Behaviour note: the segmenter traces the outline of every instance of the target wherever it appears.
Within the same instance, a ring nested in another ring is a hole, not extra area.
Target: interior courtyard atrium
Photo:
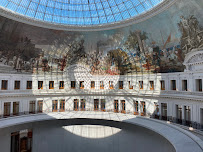
[[[0,0],[0,152],[203,152],[203,0]]]

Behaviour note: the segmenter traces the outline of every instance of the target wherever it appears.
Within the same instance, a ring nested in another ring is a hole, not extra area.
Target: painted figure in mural
[[[17,72],[21,72],[22,68],[23,60],[22,60],[20,55],[17,59],[17,61],[16,68]]]
[[[187,19],[182,16],[180,17],[181,19],[180,23],[178,23],[179,29],[180,30],[182,35],[181,38],[181,46],[184,51],[185,49],[187,54],[189,52],[193,49],[199,48],[203,47],[203,29],[199,26],[199,22],[198,22],[197,18],[192,15],[188,18]]]
[[[17,59],[17,57],[15,55],[13,58],[13,69],[16,69]]]
[[[67,58],[66,62],[68,66],[69,65],[76,64],[79,60],[80,59],[84,57],[86,53],[85,54],[84,41],[83,39],[79,41],[73,41],[73,42],[69,44],[69,49],[67,53],[66,52],[66,57],[64,58]]]
[[[3,63],[6,65],[10,64],[9,63],[10,58],[10,54],[9,51],[6,57],[6,61]]]
[[[147,38],[147,36],[145,32],[136,31],[132,32],[131,30],[130,34],[127,39],[125,43],[125,45],[128,49],[132,49],[137,51],[136,53],[139,57],[141,53],[144,53],[143,39],[144,40],[148,39]]]
[[[66,66],[66,62],[67,56],[63,56],[63,57],[60,63],[60,70],[63,71],[64,71],[64,69]]]
[[[116,75],[120,74],[123,75],[127,73],[131,68],[132,70],[132,65],[129,61],[129,57],[125,51],[123,51],[120,47],[119,49],[111,50],[108,52],[109,60],[111,65],[109,69],[108,70],[109,72],[107,73],[113,73],[111,74]]]

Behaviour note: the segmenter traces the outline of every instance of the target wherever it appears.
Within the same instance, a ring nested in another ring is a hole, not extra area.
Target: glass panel
[[[8,0],[0,0],[0,6],[21,14],[29,16],[29,17],[44,21],[53,22],[64,24],[90,25],[94,25],[114,22],[127,19],[133,17],[149,10],[160,3],[165,0],[98,0],[94,1],[86,0]]]

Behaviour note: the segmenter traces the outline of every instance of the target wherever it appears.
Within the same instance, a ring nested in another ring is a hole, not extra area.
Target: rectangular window
[[[139,106],[138,101],[134,101],[134,113],[135,115],[139,115]]]
[[[60,81],[59,84],[59,89],[64,89],[64,81]]]
[[[57,112],[58,110],[58,100],[52,100],[52,112]]]
[[[5,102],[4,105],[4,116],[10,116],[11,102]]]
[[[203,108],[200,108],[200,123],[202,127],[203,130]]]
[[[84,81],[80,81],[79,83],[80,85],[80,89],[84,89]]]
[[[20,143],[19,145],[20,141],[20,136],[19,131],[17,132],[12,132],[11,135],[11,143],[10,141],[11,147],[9,148],[11,148],[10,152],[19,152],[20,150],[19,151],[20,147]]]
[[[144,101],[141,101],[141,105],[140,103],[141,109],[140,107],[141,112],[141,116],[145,116],[146,114],[146,106]]]
[[[142,90],[143,90],[143,81],[139,81],[139,89]]]
[[[99,99],[94,99],[94,110],[97,111],[99,110]]]
[[[105,111],[105,99],[101,99],[101,111]]]
[[[32,150],[32,130],[30,129],[26,129],[24,130],[20,130],[16,132],[13,132],[9,135],[11,135],[10,146],[11,144],[10,148],[10,152],[31,152]]]
[[[15,81],[14,84],[14,89],[16,90],[20,89],[20,81]]]
[[[150,89],[150,90],[154,90],[154,81],[149,81]]]
[[[76,81],[71,81],[71,89],[75,89],[76,87]]]
[[[60,112],[64,112],[65,110],[65,101],[66,100],[62,99],[60,101]]]
[[[109,81],[109,89],[114,89],[113,85],[113,81]]]
[[[54,89],[54,81],[49,81],[49,89]]]
[[[184,117],[186,121],[186,125],[189,126],[190,126],[191,122],[191,110],[190,106],[184,106]]]
[[[167,120],[167,103],[161,103],[161,110],[162,120]]]
[[[43,89],[43,81],[38,81],[38,89]]]
[[[81,99],[81,106],[80,107],[81,111],[85,111],[86,101],[85,99]]]
[[[171,90],[176,90],[176,80],[171,80]]]
[[[44,101],[40,100],[39,99],[37,107],[37,111],[38,113],[42,113],[43,111],[43,102]]]
[[[1,89],[2,90],[7,90],[8,88],[8,80],[2,80]]]
[[[30,101],[29,104],[29,113],[35,113],[35,101]]]
[[[119,107],[118,100],[114,100],[114,112],[119,112]]]
[[[155,118],[159,119],[159,104],[156,102],[154,102],[154,112]]]
[[[165,81],[163,80],[160,81],[161,89],[161,90],[165,90]]]
[[[26,89],[32,89],[32,81],[27,81]]]
[[[132,86],[131,81],[128,81],[129,85],[129,89],[133,89],[133,84]]]
[[[19,113],[19,102],[13,102],[13,115],[18,115]]]
[[[77,111],[79,110],[79,100],[78,99],[74,99],[74,110]]]
[[[121,109],[122,107],[121,113],[126,113],[125,106],[125,100],[121,100]]]
[[[182,123],[182,107],[180,105],[176,105],[176,113],[177,123],[183,124]]]
[[[123,81],[119,81],[119,89],[123,89]]]
[[[182,80],[182,91],[188,91],[187,84],[187,80]]]
[[[91,89],[95,89],[95,81],[91,81]]]
[[[103,81],[100,81],[100,89],[104,89],[104,85]]]
[[[202,79],[196,79],[196,91],[200,91],[201,93],[202,89]]]

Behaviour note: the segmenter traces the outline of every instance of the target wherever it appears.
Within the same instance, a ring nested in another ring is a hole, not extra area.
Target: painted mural
[[[183,4],[182,0],[172,7],[158,15],[140,23],[124,28],[106,31],[92,32],[82,32],[60,31],[48,29],[45,29],[24,24],[1,17],[0,18],[0,72],[27,73],[48,73],[52,72],[61,73],[65,72],[70,65],[82,65],[88,69],[92,75],[119,75],[143,73],[155,73],[180,72],[184,70],[183,62],[186,54],[194,49],[203,48],[203,15],[201,5],[202,1],[198,0],[194,1],[186,0]],[[179,6],[179,12],[176,12]],[[194,6],[196,10],[194,12]]]

